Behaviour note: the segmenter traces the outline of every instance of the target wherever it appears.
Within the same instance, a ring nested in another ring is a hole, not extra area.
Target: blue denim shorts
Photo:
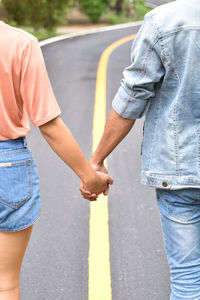
[[[30,226],[40,217],[41,211],[41,205],[39,181],[37,170],[32,154],[27,147],[26,138],[18,138],[20,139],[5,141],[0,141],[0,231],[11,232],[22,230]]]

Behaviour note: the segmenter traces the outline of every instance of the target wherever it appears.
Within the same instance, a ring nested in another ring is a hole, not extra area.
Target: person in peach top
[[[108,175],[101,173],[96,173],[90,165],[70,132],[60,117],[61,112],[56,100],[49,81],[40,47],[36,38],[22,30],[14,28],[0,21],[0,41],[1,45],[0,50],[0,300],[20,300],[20,289],[19,285],[21,264],[30,238],[34,222],[39,218],[41,209],[40,204],[39,182],[35,163],[31,153],[27,147],[26,137],[30,130],[28,116],[29,116],[33,125],[39,127],[42,134],[51,147],[61,158],[80,178],[84,183],[86,189],[95,194],[107,193],[109,184],[112,184],[113,180]]]

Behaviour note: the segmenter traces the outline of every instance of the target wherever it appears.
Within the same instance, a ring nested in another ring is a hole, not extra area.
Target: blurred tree
[[[9,20],[13,20],[19,25],[30,25],[37,29],[41,27],[48,29],[52,29],[61,22],[65,14],[68,7],[72,2],[72,0],[15,0],[3,0],[3,5],[7,12]]]
[[[125,0],[117,0],[116,3],[115,8],[116,12],[118,15],[122,12],[124,1]]]
[[[7,13],[9,20],[12,21],[16,22],[17,24],[21,24],[25,22],[26,14],[25,15],[26,7],[26,1],[18,0],[3,0],[3,6],[5,9]]]
[[[47,29],[51,29],[53,28],[62,21],[66,13],[66,10],[71,2],[71,0],[20,0],[22,1],[26,1],[27,3],[27,9],[28,15],[32,25],[36,28],[41,27],[43,27]]]
[[[91,21],[94,22],[98,22],[103,13],[106,11],[108,7],[111,0],[79,0],[81,10],[87,15],[88,15]]]

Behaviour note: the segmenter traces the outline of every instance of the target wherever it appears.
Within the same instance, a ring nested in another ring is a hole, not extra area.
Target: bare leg
[[[20,289],[19,285],[20,281],[20,272],[23,259],[32,231],[33,225],[22,231],[14,232],[0,232],[0,300],[20,300]]]

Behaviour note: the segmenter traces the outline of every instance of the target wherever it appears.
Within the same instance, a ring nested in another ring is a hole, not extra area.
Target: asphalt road
[[[152,7],[156,7],[167,3],[173,0],[146,0],[146,6]]]
[[[29,145],[35,157],[38,166],[41,185],[43,215],[35,225],[31,240],[24,261],[21,281],[22,295],[22,300],[88,300],[88,259],[89,237],[89,202],[81,198],[78,191],[79,179],[56,156],[43,139],[37,129],[33,129],[28,139]],[[163,247],[159,217],[153,189],[140,185],[140,149],[143,120],[139,120],[129,135],[112,154],[107,161],[110,174],[115,178],[115,183],[110,190],[109,199],[110,251],[113,300],[169,300],[169,271]],[[89,160],[92,149],[92,126],[97,65],[101,54],[109,45],[123,37],[133,34],[139,29],[133,27],[127,29],[104,32],[75,38],[62,41],[43,47],[43,52],[50,79],[62,112],[62,117],[69,127]],[[109,111],[113,97],[119,86],[123,68],[130,63],[130,57],[131,41],[114,50],[110,58],[108,68],[107,109]]]

